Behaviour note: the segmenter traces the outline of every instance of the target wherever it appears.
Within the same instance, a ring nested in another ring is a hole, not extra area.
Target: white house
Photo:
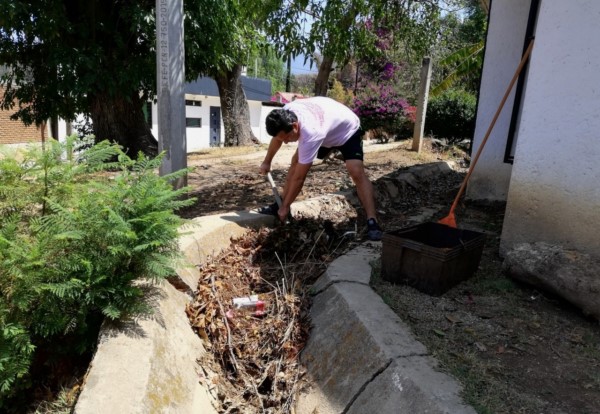
[[[506,200],[507,204],[501,240],[501,251],[505,252],[517,243],[541,241],[559,245],[600,257],[600,51],[598,43],[600,36],[600,0],[492,0],[474,139],[474,155],[478,149],[525,49],[531,38],[535,38],[530,58],[502,111],[476,166],[468,186],[467,197],[471,199]]]
[[[192,152],[204,148],[223,145],[224,139],[224,130],[221,116],[219,92],[216,82],[212,78],[202,77],[193,82],[186,83],[184,89],[186,105],[186,121],[187,151]],[[270,80],[242,76],[242,85],[249,107],[251,128],[255,136],[262,142],[267,142],[271,139],[266,132],[264,124],[265,117],[273,108],[271,101],[271,84]],[[146,113],[151,113],[150,119],[153,136],[158,137],[157,110],[157,103],[150,103]]]
[[[187,151],[192,152],[213,146],[221,146],[224,141],[224,131],[220,108],[221,106],[217,84],[212,78],[200,77],[196,81],[186,83],[184,89],[186,105],[186,121]],[[269,143],[270,137],[265,130],[265,118],[272,109],[281,105],[277,103],[271,102],[271,81],[266,79],[242,77],[242,86],[249,106],[250,122],[253,133],[262,143]],[[149,101],[144,109],[154,137],[158,137],[157,110],[157,104]],[[62,140],[73,132],[71,124],[59,119],[58,126],[58,139]],[[80,124],[85,122],[84,116],[78,116],[75,123]],[[51,137],[52,133],[48,131],[46,135]]]

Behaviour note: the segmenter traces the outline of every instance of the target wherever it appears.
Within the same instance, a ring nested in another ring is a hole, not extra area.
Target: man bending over
[[[292,158],[283,189],[281,206],[273,205],[262,209],[261,213],[277,215],[283,222],[290,212],[290,207],[302,189],[307,174],[315,159],[324,159],[334,148],[341,152],[348,172],[354,183],[361,203],[366,212],[369,240],[381,240],[382,231],[377,222],[373,187],[364,170],[362,142],[363,131],[360,127],[359,118],[346,106],[332,99],[324,97],[312,97],[314,98],[299,99],[286,105],[281,109],[275,109],[266,117],[266,130],[272,137],[264,160],[260,167],[260,173],[265,174],[271,170],[271,163],[275,155],[283,143],[298,142],[298,147]]]

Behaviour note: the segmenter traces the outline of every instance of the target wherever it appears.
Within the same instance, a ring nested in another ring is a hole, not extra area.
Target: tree
[[[310,74],[297,74],[292,76],[292,90],[296,92],[306,96],[310,95],[314,87],[315,80],[317,75],[312,73]]]
[[[347,91],[344,87],[341,82],[334,78],[332,87],[329,91],[328,96],[333,99],[347,106],[351,105],[353,98],[352,92]]]
[[[131,155],[140,151],[148,155],[156,155],[157,143],[143,117],[142,106],[155,88],[154,19],[153,14],[154,0],[112,2],[108,5],[98,0],[82,1],[38,1],[0,0],[0,64],[7,67],[8,71],[1,80],[6,90],[1,103],[2,109],[16,109],[13,117],[26,123],[40,125],[48,119],[58,116],[70,121],[79,113],[91,116],[97,141],[109,139],[121,144]]]
[[[285,81],[286,73],[285,64],[282,58],[278,56],[275,48],[271,45],[267,45],[265,50],[259,50],[249,56],[247,72],[249,76],[260,78],[265,78],[271,80],[272,87],[272,91],[283,91],[285,88]]]
[[[351,50],[353,46],[369,44],[363,37],[365,33],[357,22],[358,18],[364,18],[368,13],[370,3],[378,3],[365,0],[331,0],[327,1],[315,0],[302,0],[288,3],[285,7],[273,11],[267,27],[267,32],[272,40],[278,43],[286,55],[296,56],[300,54],[307,56],[320,56],[318,65],[319,69],[314,85],[314,95],[325,96],[327,92],[329,77],[335,63],[343,65],[352,54]],[[309,23],[310,16],[310,29],[306,30]]]
[[[463,89],[473,93],[477,92],[483,60],[483,55],[485,43],[484,39],[487,28],[487,15],[489,11],[489,5],[486,0],[466,0],[466,9],[464,21],[459,21],[456,16],[448,16],[445,20],[447,29],[445,33],[447,38],[445,42],[450,46],[445,50],[444,56],[439,62],[442,79],[431,90],[431,96],[437,96],[446,91],[453,86],[460,83]]]
[[[450,3],[454,0],[443,1],[439,0],[317,0],[291,1],[284,10],[280,9],[273,13],[267,31],[275,42],[284,40],[282,47],[287,53],[294,55],[302,53],[309,57],[318,52],[322,55],[319,64],[319,71],[315,81],[314,94],[325,95],[328,89],[329,77],[335,65],[340,68],[352,59],[361,60],[377,50],[377,38],[369,27],[369,23],[376,22],[378,27],[386,28],[395,32],[395,43],[405,45],[407,52],[411,51],[420,58],[433,42],[436,36],[440,12],[440,4]],[[307,16],[311,16],[312,22],[309,30],[305,24],[308,20]]]
[[[242,2],[235,0],[197,0],[189,4],[186,10],[186,32],[201,33],[203,36],[186,36],[186,64],[198,71],[214,78],[219,88],[225,133],[225,146],[246,145],[258,141],[251,131],[248,107],[241,84],[241,71],[243,66],[248,64],[249,56],[255,55],[257,50],[267,50],[267,44],[259,29],[264,22],[270,7],[278,7],[275,1],[249,0]]]
[[[91,117],[97,141],[109,139],[118,143],[131,155],[140,151],[147,155],[156,155],[157,143],[144,119],[142,108],[146,101],[156,93],[155,2],[151,0],[102,2],[98,0],[83,1],[63,0],[42,1],[0,0],[0,65],[8,66],[8,71],[1,81],[6,90],[0,106],[5,109],[15,109],[14,118],[39,125],[58,116],[69,121],[80,113]],[[185,0],[186,80],[194,80],[201,74],[213,76],[219,87],[227,145],[240,145],[256,141],[249,123],[249,111],[240,80],[241,66],[247,63],[248,51],[263,43],[257,28],[263,12],[269,8],[260,6],[261,0],[252,5],[231,0]]]

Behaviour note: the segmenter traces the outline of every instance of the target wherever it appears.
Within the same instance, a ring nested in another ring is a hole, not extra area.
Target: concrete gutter
[[[368,243],[333,262],[326,273],[314,286],[315,298],[311,313],[314,326],[302,357],[314,386],[300,396],[296,413],[397,413],[401,412],[438,413],[475,413],[458,399],[459,385],[451,378],[434,370],[435,360],[429,356],[423,345],[413,339],[407,327],[368,286],[370,271],[369,261],[379,257],[378,244]],[[243,235],[248,229],[273,225],[275,218],[250,212],[239,212],[222,215],[195,218],[180,239],[180,246],[188,264],[177,268],[178,280],[149,288],[155,314],[149,318],[103,325],[97,349],[75,409],[76,414],[133,413],[216,413],[203,369],[196,363],[206,352],[201,339],[190,328],[184,309],[197,287],[199,274],[195,266],[229,246],[230,238]],[[345,195],[337,194],[295,204],[293,214],[310,217],[356,213]],[[414,185],[414,177],[403,172],[406,179],[387,179],[396,186]],[[437,163],[430,167],[437,173],[451,170]],[[418,167],[429,175],[432,170]],[[395,190],[387,183],[390,192]]]
[[[165,282],[151,288],[149,296],[155,311],[152,317],[102,326],[97,349],[75,408],[76,414],[135,413],[143,414],[152,413],[200,413],[207,414],[216,413],[213,404],[213,397],[202,381],[204,374],[196,362],[206,353],[202,340],[192,330],[185,312],[186,305],[192,298],[191,293],[197,289],[199,273],[195,265],[205,262],[207,257],[218,253],[229,246],[231,237],[242,236],[249,228],[272,226],[275,218],[255,213],[240,212],[228,214],[196,218],[183,230],[184,234],[180,239],[180,246],[187,262],[176,270],[181,280],[172,284]]]

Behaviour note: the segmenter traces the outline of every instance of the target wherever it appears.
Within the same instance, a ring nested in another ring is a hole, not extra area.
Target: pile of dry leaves
[[[307,314],[309,304],[307,289],[326,268],[329,262],[348,249],[350,240],[340,228],[327,221],[302,219],[272,229],[264,228],[232,241],[230,248],[200,267],[201,275],[196,297],[186,310],[192,325],[204,340],[219,365],[215,371],[224,373],[208,379],[210,388],[220,404],[218,411],[227,413],[244,412],[289,413],[304,374],[297,358],[308,337],[309,322]],[[265,306],[236,308],[233,300],[237,298],[253,299],[254,294]],[[211,361],[202,361],[203,366]]]

